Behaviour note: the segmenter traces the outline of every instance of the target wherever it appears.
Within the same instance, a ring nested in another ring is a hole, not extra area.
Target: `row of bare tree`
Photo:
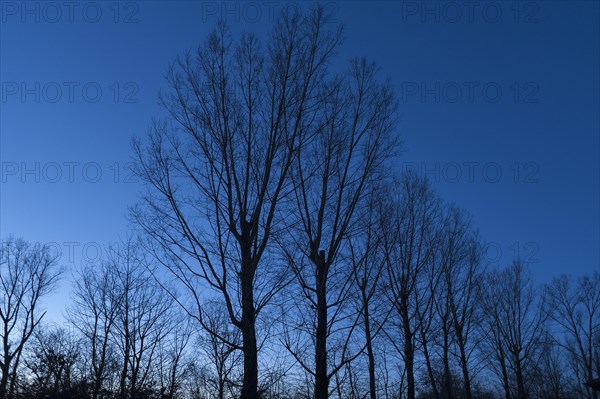
[[[99,265],[86,265],[80,274],[66,315],[74,331],[40,329],[39,298],[56,283],[55,261],[44,247],[37,247],[47,274],[32,270],[30,283],[13,276],[23,268],[9,240],[2,250],[2,313],[4,345],[0,399],[23,397],[140,398],[408,398],[484,398],[501,392],[506,399],[583,397],[597,399],[583,384],[600,373],[600,274],[583,277],[576,284],[562,276],[542,291],[518,261],[503,270],[488,270],[479,236],[466,212],[441,200],[426,181],[412,174],[398,175],[394,165],[401,146],[397,133],[397,105],[390,82],[380,81],[376,65],[360,57],[331,73],[343,34],[320,6],[305,15],[291,11],[281,16],[264,44],[254,35],[245,33],[235,40],[222,22],[197,50],[178,59],[167,73],[170,90],[159,97],[169,118],[154,122],[146,139],[133,142],[138,174],[147,189],[130,215],[142,239],[124,243]],[[25,292],[18,301],[12,292]]]
[[[600,272],[575,279],[563,275],[544,285],[536,285],[526,267],[517,262],[503,269],[487,269],[482,261],[481,245],[463,210],[442,204],[423,180],[409,175],[400,182],[394,206],[380,206],[384,199],[373,196],[329,276],[326,342],[327,398],[554,398],[597,398],[585,383],[594,379],[600,371]],[[243,337],[239,328],[231,324],[226,304],[200,284],[193,290],[197,296],[190,301],[190,287],[177,291],[140,241],[130,240],[109,248],[107,260],[84,266],[77,275],[65,326],[43,325],[40,299],[54,288],[61,272],[47,247],[8,238],[2,243],[1,354],[2,398],[234,398],[240,396],[244,380]],[[287,284],[276,292],[258,324],[258,398],[316,398],[318,313],[316,295],[310,285],[312,268],[290,261],[285,250],[288,263],[271,265],[288,270]]]

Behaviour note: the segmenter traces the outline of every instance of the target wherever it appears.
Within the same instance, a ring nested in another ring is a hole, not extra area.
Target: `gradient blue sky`
[[[489,246],[488,259],[492,264],[509,264],[518,252],[541,282],[564,271],[576,275],[600,269],[599,131],[600,11],[599,2],[554,1],[514,2],[325,2],[345,29],[346,40],[340,51],[341,62],[356,54],[375,59],[397,88],[402,116],[399,131],[405,141],[406,152],[398,161],[399,169],[411,168],[429,176],[440,195],[469,210]],[[228,18],[234,32],[244,29],[265,33],[281,8],[303,4],[277,1],[235,2],[2,2],[0,8],[1,139],[0,236],[12,234],[34,241],[51,242],[63,251],[62,264],[72,272],[86,259],[98,258],[97,248],[127,234],[126,208],[135,201],[139,186],[129,176],[131,136],[144,134],[151,118],[163,115],[156,101],[168,65],[177,55],[199,44],[220,15]],[[68,276],[50,302],[50,319],[60,320],[71,284]]]

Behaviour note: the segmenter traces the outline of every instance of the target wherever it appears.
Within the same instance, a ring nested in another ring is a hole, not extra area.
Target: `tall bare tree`
[[[227,321],[228,315],[222,311],[222,307],[212,304],[205,307],[205,319],[210,327],[210,331],[218,331],[219,337],[207,331],[200,339],[201,349],[209,369],[207,372],[208,377],[207,382],[212,395],[211,398],[218,399],[226,399],[228,395],[234,393],[239,385],[239,367],[242,360],[237,349],[242,338],[239,330],[231,327]],[[227,342],[218,338],[223,336]]]
[[[154,277],[152,263],[148,263],[139,243],[132,239],[128,239],[108,248],[106,265],[114,277],[111,297],[118,305],[113,338],[119,351],[120,360],[119,397],[123,399],[138,399],[144,396],[144,392],[155,377],[157,355],[160,344],[173,326],[174,316],[170,311],[174,303],[170,295],[164,292]]]
[[[160,346],[169,329],[173,327],[172,298],[163,291],[155,279],[138,242],[132,239],[128,239],[110,246],[105,252],[107,256],[102,262],[86,265],[79,274],[74,293],[74,303],[68,310],[68,319],[81,332],[89,352],[89,364],[91,371],[91,395],[94,399],[102,397],[102,393],[113,381],[117,381],[118,397],[135,399],[139,397],[154,378],[157,371],[156,362]]]
[[[556,344],[555,337],[548,335],[545,340],[541,356],[541,361],[538,368],[534,390],[534,397],[538,397],[552,399],[569,399],[574,397],[578,391],[577,385],[581,383],[575,379],[575,374],[571,372],[570,365],[572,359],[564,348]]]
[[[441,267],[438,260],[440,257],[439,251],[433,251],[432,257],[424,273],[423,300],[415,303],[415,311],[419,326],[416,340],[421,348],[427,372],[427,375],[434,399],[439,399],[440,395],[440,386],[439,386],[434,363],[435,346],[438,342],[442,330],[437,311],[439,301],[440,303],[439,289],[442,278]]]
[[[431,282],[426,273],[429,264],[433,261],[435,249],[436,225],[439,220],[439,199],[432,191],[427,181],[411,173],[402,176],[399,189],[390,206],[389,214],[385,219],[389,222],[384,227],[385,258],[389,284],[389,298],[395,310],[392,326],[398,327],[402,342],[402,347],[394,343],[402,357],[406,371],[407,398],[415,399],[415,342],[420,325],[416,304],[426,302],[429,298],[427,287]]]
[[[61,269],[57,267],[58,255],[53,253],[48,246],[37,244],[31,244],[21,239],[8,238],[2,241],[0,248],[0,342],[1,346],[0,357],[0,399],[13,399],[17,382],[17,373],[24,347],[37,329],[45,314],[41,302],[42,298],[51,292],[55,287],[61,275]]]
[[[577,374],[581,373],[585,380],[590,381],[600,377],[600,366],[598,340],[600,333],[600,273],[596,273],[580,277],[575,284],[566,274],[556,278],[546,287],[546,295],[548,299],[548,309],[550,318],[564,335],[564,339],[557,339],[556,343],[564,348],[574,358],[577,369]],[[579,388],[589,399],[598,399],[598,393],[581,384]]]
[[[463,210],[451,205],[447,209],[439,243],[441,251],[441,260],[442,286],[444,290],[455,340],[458,348],[458,360],[462,371],[465,399],[471,399],[473,396],[471,384],[471,364],[472,356],[478,341],[473,342],[475,328],[477,320],[477,289],[483,277],[482,256],[481,248],[477,234],[472,228],[470,219]],[[446,375],[446,380],[450,376]]]
[[[546,334],[545,330],[547,317],[542,307],[541,297],[528,269],[517,260],[512,265],[499,271],[493,271],[489,273],[482,287],[481,303],[486,321],[486,334],[489,344],[496,353],[496,358],[499,363],[500,378],[503,382],[506,398],[527,399],[533,382],[532,376],[540,361],[540,355]]]
[[[220,23],[196,53],[189,53],[174,64],[167,77],[172,90],[160,99],[170,116],[168,123],[154,123],[146,146],[137,141],[134,146],[139,162],[138,171],[149,189],[132,216],[164,252],[158,257],[189,292],[197,305],[194,313],[204,328],[209,327],[202,316],[203,286],[219,294],[226,305],[229,321],[241,331],[244,366],[242,399],[257,399],[258,373],[256,319],[287,277],[275,267],[263,267],[261,260],[269,250],[270,237],[279,232],[280,226],[274,226],[278,204],[290,191],[288,173],[302,143],[316,128],[313,122],[319,111],[319,94],[329,61],[340,39],[339,31],[328,33],[328,18],[321,6],[303,16],[286,8],[264,46],[254,34],[244,34],[234,43],[224,23]]]
[[[190,378],[192,363],[190,359],[190,349],[192,340],[195,336],[194,332],[196,324],[190,319],[178,308],[169,310],[175,314],[173,318],[173,328],[164,338],[159,341],[157,358],[158,378],[162,395],[160,399],[177,399],[183,390],[186,379]]]
[[[346,332],[353,330],[356,322],[346,317],[346,300],[350,291],[353,276],[347,258],[339,255],[348,252],[347,238],[355,233],[358,212],[366,204],[372,187],[385,176],[384,166],[395,152],[397,139],[394,134],[396,105],[390,84],[378,82],[376,66],[364,59],[353,59],[347,75],[334,77],[326,81],[319,94],[319,106],[311,139],[297,153],[292,179],[294,183],[296,224],[290,228],[291,244],[285,248],[314,323],[314,329],[308,333],[314,337],[314,365],[301,362],[314,377],[314,398],[321,399],[328,398],[330,379],[353,357],[347,352],[349,339],[342,339],[337,360],[333,360],[333,348],[328,346],[328,341],[338,321],[344,320]]]
[[[442,375],[441,382],[443,397],[447,399],[451,399],[454,397],[453,376],[451,366],[451,349],[454,344],[454,336],[452,333],[452,315],[450,307],[450,300],[447,289],[441,289],[436,299],[436,314],[439,319],[439,334],[437,343],[441,350]]]
[[[84,342],[90,375],[91,395],[92,399],[99,399],[106,381],[110,379],[110,375],[114,370],[112,369],[115,346],[112,338],[117,320],[120,304],[115,297],[114,289],[116,276],[106,263],[99,264],[91,263],[83,266],[76,276],[71,305],[67,309],[67,319],[79,332]]]
[[[365,347],[367,358],[369,394],[370,399],[377,399],[377,386],[375,346],[374,341],[381,331],[390,313],[391,308],[383,295],[384,280],[386,276],[385,272],[381,228],[381,204],[386,198],[383,193],[373,192],[361,213],[356,232],[348,241],[354,282],[358,290],[358,305],[357,312],[362,315],[362,326],[364,330]]]

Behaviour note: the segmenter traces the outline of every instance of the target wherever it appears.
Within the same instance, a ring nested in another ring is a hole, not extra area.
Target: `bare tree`
[[[215,399],[225,399],[229,394],[237,391],[240,381],[237,376],[242,359],[237,351],[242,337],[239,330],[231,327],[227,321],[228,315],[222,311],[222,307],[217,304],[211,304],[205,307],[205,319],[209,326],[209,331],[218,332],[219,336],[209,333],[205,333],[200,339],[201,349],[209,369],[207,382],[212,395],[211,397]],[[221,340],[219,337],[226,338]]]
[[[438,336],[438,345],[441,349],[441,359],[443,371],[442,374],[441,383],[443,396],[447,399],[453,398],[453,378],[450,361],[451,349],[454,343],[454,336],[452,333],[452,316],[450,308],[450,300],[447,289],[442,289],[436,301],[436,314],[438,315],[440,322],[440,327],[438,331],[440,332],[441,340]]]
[[[181,309],[177,309],[176,314],[173,319],[173,328],[158,344],[157,366],[158,370],[158,375],[161,392],[161,399],[176,399],[182,390],[186,379],[190,377],[190,370],[192,366],[189,353],[190,342],[195,336],[191,320],[181,313]]]
[[[27,397],[73,397],[86,392],[77,392],[77,384],[83,380],[83,375],[79,375],[77,367],[81,359],[81,344],[77,337],[65,328],[49,325],[44,325],[34,333],[33,341],[23,360],[26,369],[31,376],[26,393]]]
[[[170,310],[173,304],[171,297],[164,292],[156,281],[138,243],[131,238],[111,246],[106,250],[107,257],[99,264],[87,265],[80,274],[74,294],[75,303],[68,311],[68,317],[71,322],[82,334],[89,350],[93,398],[101,397],[103,391],[108,388],[106,382],[118,381],[118,397],[136,399],[148,388],[158,369],[155,364],[160,344],[171,327],[173,319]]]
[[[523,399],[527,398],[534,379],[530,378],[537,367],[540,360],[540,352],[543,347],[545,332],[546,316],[542,308],[541,298],[528,270],[520,262],[516,261],[506,269],[490,272],[482,288],[481,302],[487,323],[487,338],[490,346],[494,349],[499,366],[500,373],[499,377],[503,381],[506,397],[514,397],[518,399]]]
[[[477,310],[477,289],[483,276],[483,270],[481,262],[481,246],[478,240],[477,233],[472,229],[470,220],[464,211],[454,206],[448,206],[439,243],[442,252],[441,257],[442,286],[446,293],[445,298],[447,302],[451,324],[458,349],[458,358],[463,378],[463,387],[466,399],[472,399],[471,377],[470,372],[472,354],[476,347],[477,341],[473,342],[473,331],[476,324]],[[449,369],[446,363],[445,370]],[[446,380],[450,376],[446,375]]]
[[[600,366],[598,356],[600,349],[596,340],[600,333],[600,273],[596,272],[592,275],[583,276],[574,284],[571,278],[565,275],[555,278],[546,288],[546,295],[548,299],[548,308],[549,316],[564,335],[564,339],[555,339],[556,343],[564,348],[575,360],[578,370],[588,382],[600,377]],[[591,399],[596,399],[599,394],[581,384],[579,388]]]
[[[121,362],[120,367],[119,396],[123,399],[127,398],[136,399],[144,396],[144,392],[152,381],[156,370],[155,363],[159,345],[173,326],[174,319],[170,309],[174,303],[171,297],[165,293],[155,279],[152,273],[152,265],[147,263],[139,243],[130,239],[108,248],[106,262],[108,269],[115,276],[112,294],[112,300],[119,304],[113,332],[113,339],[119,351]]]
[[[487,275],[484,281],[479,297],[483,315],[480,326],[481,328],[481,336],[484,337],[480,350],[483,356],[488,359],[488,364],[493,372],[500,379],[505,395],[505,399],[511,399],[511,380],[509,375],[508,356],[504,343],[501,327],[502,320],[500,307],[498,303],[494,302],[502,293],[497,288],[501,285],[496,281],[496,277],[492,275]]]
[[[541,354],[541,360],[538,369],[535,386],[533,388],[536,396],[545,399],[567,399],[574,398],[579,382],[574,380],[574,374],[570,372],[569,362],[570,358],[566,350],[561,346],[556,344],[556,338],[547,334]]]
[[[415,303],[415,311],[419,327],[416,339],[422,350],[427,372],[428,380],[432,390],[433,399],[439,399],[440,395],[440,388],[434,367],[434,347],[437,343],[441,331],[440,324],[437,312],[437,302],[439,299],[439,288],[442,275],[438,260],[439,251],[433,251],[431,262],[430,261],[424,273],[423,301]]]
[[[90,372],[91,394],[92,399],[96,399],[100,397],[106,381],[114,371],[112,366],[115,354],[115,346],[113,337],[121,303],[116,299],[115,286],[117,277],[108,263],[91,263],[84,266],[75,277],[75,287],[72,295],[73,303],[67,308],[67,318],[70,322],[80,333],[85,343],[84,347],[87,355]]]
[[[481,274],[479,270],[479,244],[464,211],[452,205],[447,205],[438,209],[439,213],[427,244],[432,249],[427,262],[421,273],[420,293],[416,297],[414,303],[418,326],[418,334],[416,338],[422,352],[426,367],[427,379],[431,387],[431,393],[434,398],[452,398],[455,389],[451,355],[455,352],[453,348],[458,347],[458,362],[463,373],[464,396],[470,397],[471,393],[468,364],[475,347],[469,340],[474,322],[476,298],[475,291],[477,280]]]
[[[253,34],[244,34],[234,44],[224,23],[220,23],[197,52],[178,60],[167,75],[172,92],[160,98],[170,117],[169,123],[152,125],[147,147],[136,141],[134,146],[139,162],[138,172],[149,189],[132,216],[162,250],[158,257],[187,290],[196,304],[196,310],[190,312],[205,328],[209,328],[203,317],[204,286],[219,294],[226,305],[230,323],[241,331],[244,366],[242,399],[256,399],[258,390],[258,369],[256,319],[287,278],[274,267],[262,267],[262,256],[269,251],[271,236],[279,232],[279,226],[274,229],[278,204],[290,191],[288,173],[300,145],[315,128],[312,123],[318,111],[318,92],[330,58],[339,41],[340,33],[327,34],[327,19],[322,7],[317,7],[304,17],[297,13],[285,13],[277,22],[265,46]]]
[[[353,275],[346,256],[339,255],[348,251],[347,238],[354,234],[359,210],[366,204],[372,186],[386,174],[383,167],[395,152],[397,140],[394,135],[396,105],[390,84],[377,81],[377,67],[364,59],[353,59],[347,76],[333,78],[325,83],[320,93],[320,102],[312,138],[298,152],[292,177],[295,189],[295,226],[290,226],[291,244],[284,247],[309,310],[309,316],[314,322],[314,329],[308,332],[314,339],[314,366],[301,359],[296,351],[297,359],[315,379],[314,398],[321,399],[329,397],[329,380],[357,354],[348,352],[349,334],[340,341],[337,360],[333,360],[333,346],[328,347],[328,341],[334,332],[345,334],[354,330],[357,321],[348,316],[346,303],[351,289]]]
[[[420,329],[420,324],[416,303],[425,303],[428,299],[427,286],[431,284],[426,272],[428,265],[433,261],[435,245],[436,227],[439,217],[439,202],[426,181],[410,173],[402,177],[399,190],[391,204],[389,215],[385,218],[388,222],[384,229],[385,260],[389,283],[389,298],[394,308],[396,316],[390,325],[398,327],[403,342],[401,347],[394,343],[405,363],[407,396],[410,399],[415,399],[415,379],[414,372],[416,336]]]
[[[381,231],[381,208],[380,204],[385,198],[382,193],[372,192],[370,197],[360,217],[356,234],[348,240],[354,282],[359,292],[357,313],[362,314],[362,324],[364,331],[365,346],[367,359],[369,394],[370,399],[377,399],[377,388],[376,365],[374,341],[383,328],[391,310],[382,292],[386,275],[385,271]]]
[[[13,398],[17,381],[17,371],[25,345],[36,330],[45,314],[41,306],[41,299],[54,289],[62,271],[57,267],[58,255],[52,253],[49,247],[41,244],[30,244],[22,239],[9,238],[2,241],[0,249],[0,339],[2,347],[0,354],[0,399]]]

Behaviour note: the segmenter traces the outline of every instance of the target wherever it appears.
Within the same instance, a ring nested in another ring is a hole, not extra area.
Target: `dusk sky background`
[[[334,69],[356,54],[375,60],[396,88],[401,116],[398,132],[406,144],[397,168],[414,170],[429,177],[440,196],[468,210],[488,246],[487,261],[492,266],[507,266],[517,255],[528,264],[539,283],[563,272],[578,275],[600,270],[600,29],[600,3],[595,1],[473,2],[356,2],[322,2],[344,26],[345,40]],[[305,9],[305,4],[276,1],[238,2],[25,2],[2,1],[1,6],[0,55],[1,106],[0,125],[1,136],[0,237],[12,235],[34,242],[51,243],[63,252],[61,264],[68,270],[58,292],[47,302],[49,320],[60,321],[69,298],[72,276],[85,260],[99,259],[98,249],[128,234],[127,207],[134,204],[140,187],[130,173],[132,136],[143,136],[152,119],[164,116],[156,98],[159,90],[167,88],[164,78],[169,63],[189,49],[197,48],[221,16],[227,18],[234,36],[243,29],[265,35],[284,6]]]

